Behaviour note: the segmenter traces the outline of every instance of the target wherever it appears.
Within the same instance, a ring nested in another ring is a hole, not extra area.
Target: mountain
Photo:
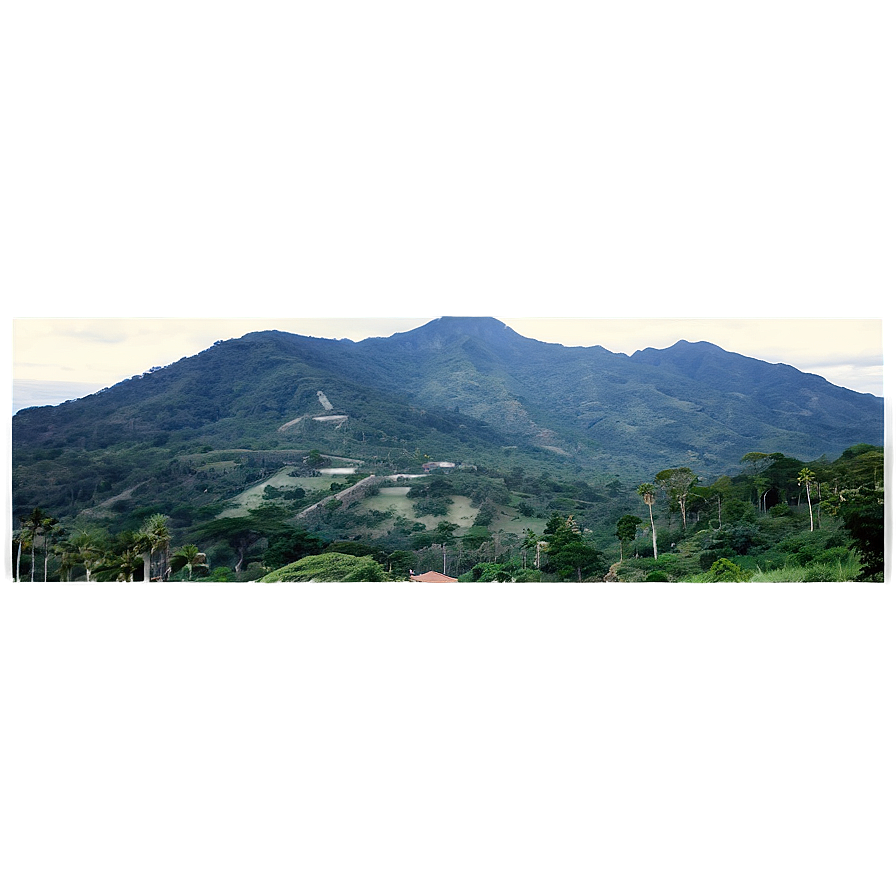
[[[511,438],[573,457],[586,467],[627,468],[640,464],[647,473],[655,467],[685,464],[717,474],[736,468],[748,445],[810,459],[825,453],[837,454],[856,442],[883,443],[883,399],[847,390],[783,364],[771,364],[726,351],[708,343],[680,342],[665,350],[646,349],[629,357],[597,346],[585,348],[549,344],[522,337],[501,322],[491,319],[440,318],[408,334],[360,343],[371,376],[383,384],[398,384],[428,406],[457,409],[501,428]]]
[[[651,479],[659,469],[686,465],[705,478],[739,470],[739,459],[749,451],[779,452],[809,461],[824,454],[835,456],[856,443],[883,444],[883,399],[835,386],[817,376],[735,354],[705,342],[680,342],[664,350],[646,349],[628,356],[599,347],[566,347],[523,337],[496,319],[441,317],[409,332],[355,342],[264,331],[220,342],[194,356],[132,378],[96,394],[57,406],[23,409],[12,418],[14,507],[83,502],[151,482],[160,489],[164,476],[195,468],[194,455],[214,451],[303,453],[313,448],[335,455],[416,470],[424,457],[506,465],[555,464],[581,475]]]

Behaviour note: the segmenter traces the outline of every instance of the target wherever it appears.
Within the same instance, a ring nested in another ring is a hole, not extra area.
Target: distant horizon
[[[373,337],[386,337],[416,329],[442,317],[493,317],[524,337],[568,346],[599,347],[629,356],[646,348],[666,349],[680,341],[711,343],[726,351],[775,364],[783,363],[852,391],[883,397],[883,321],[874,319],[596,318],[505,317],[495,314],[467,315],[452,314],[427,317],[223,318],[22,318],[13,320],[13,413],[31,406],[55,406],[108,388],[156,367],[165,367],[210,348],[215,342],[237,338],[263,330],[278,330],[304,336],[359,341]]]

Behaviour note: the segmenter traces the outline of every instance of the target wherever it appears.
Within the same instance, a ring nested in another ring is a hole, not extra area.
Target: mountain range
[[[644,349],[629,356],[599,347],[570,347],[523,337],[495,318],[441,317],[409,332],[357,341],[315,338],[278,331],[262,331],[219,342],[196,355],[134,377],[95,394],[56,406],[22,409],[13,418],[13,467],[33,483],[41,460],[66,458],[90,466],[104,451],[106,467],[129,450],[149,451],[144,462],[199,450],[250,449],[260,450],[315,449],[360,460],[387,456],[415,470],[422,458],[478,462],[510,454],[521,461],[537,457],[584,472],[650,480],[659,469],[686,465],[704,477],[738,471],[740,458],[750,451],[777,452],[805,460],[837,455],[856,443],[884,444],[884,399],[836,386],[816,375],[732,353],[710,343],[681,341],[666,349]]]

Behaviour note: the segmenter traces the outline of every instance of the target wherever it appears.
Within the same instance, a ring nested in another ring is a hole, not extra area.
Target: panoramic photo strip
[[[884,578],[884,423],[882,321],[874,319],[579,319],[440,316],[428,318],[192,319],[96,318],[23,318],[13,321],[11,578],[15,583],[269,583],[540,584],[883,582]]]

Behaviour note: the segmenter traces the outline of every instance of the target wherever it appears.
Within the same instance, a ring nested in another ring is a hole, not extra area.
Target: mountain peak
[[[444,316],[436,318],[421,326],[404,333],[396,334],[387,341],[396,341],[392,344],[425,345],[433,347],[441,347],[456,341],[472,337],[488,343],[506,343],[508,339],[523,340],[521,336],[501,321],[491,317]]]
[[[421,329],[430,328],[441,332],[492,337],[496,335],[505,335],[509,333],[516,335],[510,327],[494,317],[478,317],[444,316],[435,319]]]

